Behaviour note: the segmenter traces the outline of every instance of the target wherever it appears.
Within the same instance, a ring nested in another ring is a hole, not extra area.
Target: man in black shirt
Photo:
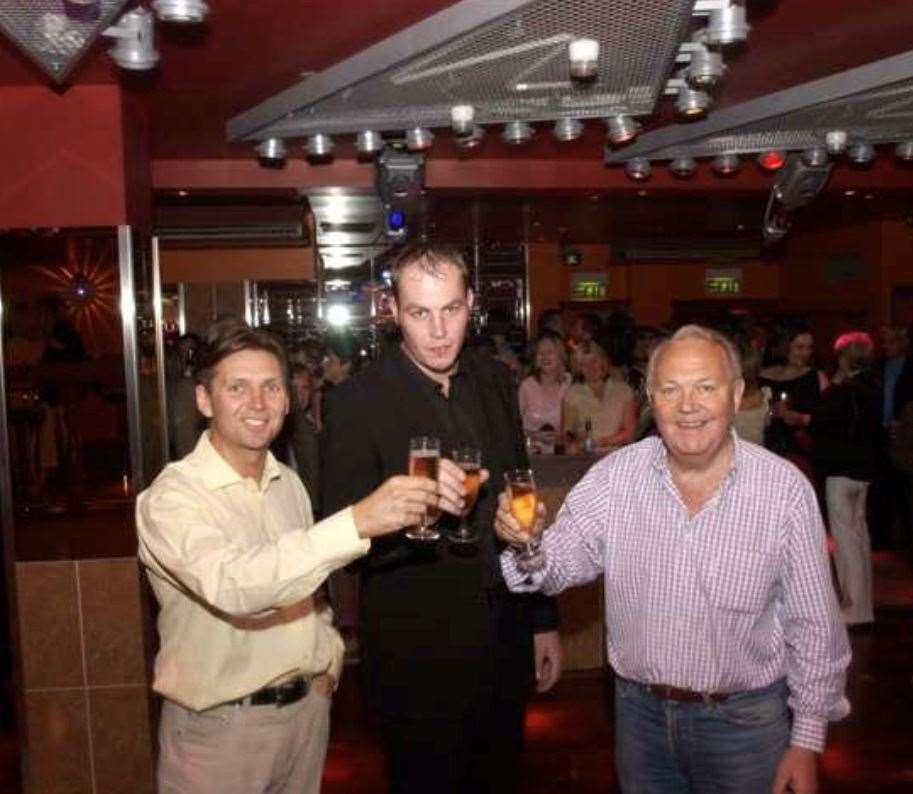
[[[361,624],[365,694],[370,707],[380,717],[389,761],[392,792],[509,792],[517,789],[525,707],[536,678],[540,692],[552,687],[560,672],[561,654],[554,601],[541,597],[515,596],[506,590],[500,571],[493,519],[505,470],[528,466],[513,383],[505,366],[463,348],[473,300],[465,264],[457,251],[432,245],[405,248],[393,265],[394,315],[403,339],[370,367],[334,392],[327,403],[321,450],[323,510],[331,511],[370,491],[391,473],[406,471],[411,436],[438,436],[444,456],[458,445],[471,444],[482,450],[482,464],[489,476],[471,518],[480,541],[472,547],[450,545],[446,534],[456,518],[445,513],[440,525],[442,538],[435,543],[415,543],[399,535],[375,543],[361,568]],[[442,458],[439,473],[442,508],[460,513],[463,473],[451,462]]]

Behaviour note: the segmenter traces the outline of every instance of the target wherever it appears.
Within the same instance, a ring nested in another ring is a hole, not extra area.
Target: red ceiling
[[[153,157],[160,160],[251,158],[250,145],[225,143],[225,121],[295,83],[303,71],[320,70],[451,4],[451,0],[286,0],[277,2],[242,0],[210,0],[211,13],[205,31],[158,28],[158,47],[163,57],[156,75],[131,79],[125,84],[150,102]],[[911,49],[913,42],[913,3],[908,0],[877,0],[863,5],[857,0],[747,0],[753,26],[746,49],[728,58],[729,67],[719,97],[719,106],[725,106]],[[522,150],[508,149],[491,135],[475,158],[588,159],[601,164],[602,130],[592,123],[582,141],[560,145],[544,134]],[[0,43],[0,85],[37,83],[46,78],[5,40]],[[96,45],[74,76],[74,82],[108,82],[117,78],[101,43]],[[458,153],[443,134],[435,144],[432,158],[455,158]],[[662,107],[652,125],[669,123],[668,107]]]

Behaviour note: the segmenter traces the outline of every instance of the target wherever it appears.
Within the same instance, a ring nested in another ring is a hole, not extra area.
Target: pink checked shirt
[[[594,465],[569,495],[542,541],[548,565],[530,580],[516,570],[512,551],[503,552],[500,563],[509,587],[515,591],[540,589],[551,595],[605,575],[606,640],[609,660],[617,675],[643,683],[671,685],[700,692],[726,693],[760,688],[785,677],[793,719],[791,744],[820,752],[824,748],[827,723],[850,713],[844,690],[850,649],[830,578],[823,525],[811,485],[793,465],[754,444],[741,441],[733,433],[733,465],[717,493],[691,518],[670,477],[664,444],[655,436],[621,449]]]

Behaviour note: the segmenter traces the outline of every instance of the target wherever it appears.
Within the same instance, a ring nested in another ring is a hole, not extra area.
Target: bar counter
[[[602,578],[591,584],[566,591],[558,597],[561,624],[560,629],[565,656],[565,671],[600,670],[605,664],[604,612]],[[569,491],[600,458],[592,455],[531,455],[531,463],[540,497],[547,509],[547,523],[553,520]]]

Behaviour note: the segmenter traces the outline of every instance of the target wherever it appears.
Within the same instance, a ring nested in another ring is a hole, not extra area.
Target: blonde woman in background
[[[565,395],[563,410],[562,432],[567,441],[568,452],[572,454],[584,451],[588,434],[587,423],[594,452],[603,454],[634,439],[637,423],[636,401],[632,390],[625,382],[608,378],[610,363],[607,355],[603,349],[594,343],[589,343],[582,351],[580,359],[580,371],[584,382],[572,384]]]
[[[738,410],[734,417],[733,426],[741,439],[763,446],[765,430],[770,420],[770,403],[771,393],[769,387],[759,385],[760,365],[760,354],[752,347],[743,347],[741,351],[742,376],[745,383],[745,390]]]
[[[562,336],[552,331],[544,329],[535,343],[532,375],[523,380],[519,387],[518,398],[524,432],[531,441],[533,451],[542,454],[552,454],[562,423],[561,417],[563,400],[570,383],[570,377],[567,371],[567,352]]]

